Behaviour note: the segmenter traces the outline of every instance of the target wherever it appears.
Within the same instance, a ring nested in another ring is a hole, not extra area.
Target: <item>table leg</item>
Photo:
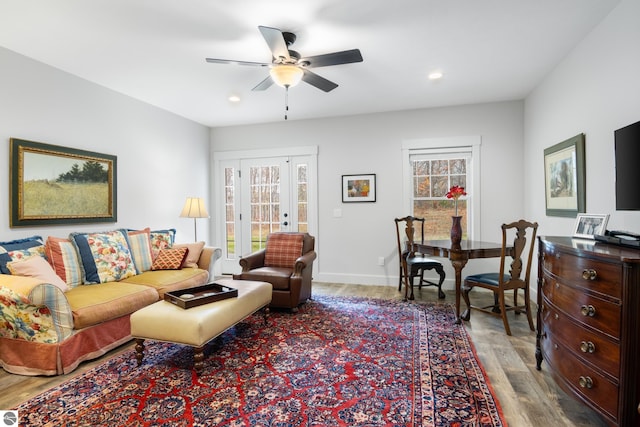
[[[455,271],[455,295],[456,303],[455,301],[456,315],[456,324],[460,324],[461,322],[460,304],[462,275],[461,274],[462,270],[467,263],[468,259],[461,258],[463,259],[452,259],[451,262],[453,267]]]

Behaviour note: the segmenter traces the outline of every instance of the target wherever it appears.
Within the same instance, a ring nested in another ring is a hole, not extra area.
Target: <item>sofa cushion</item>
[[[158,300],[158,293],[154,288],[135,284],[116,282],[109,282],[93,285],[85,285],[74,288],[67,292],[66,296],[73,314],[74,328],[77,330],[122,316],[127,315]]]
[[[160,251],[158,255],[154,260],[151,270],[174,270],[181,269],[183,263],[187,257],[188,253],[188,248],[165,248]]]
[[[111,231],[92,233],[70,233],[70,239],[76,247],[80,258],[83,272],[83,284],[103,283],[120,280],[136,274],[135,268],[128,243],[126,230],[118,229]]]
[[[164,293],[174,291],[200,286],[207,283],[209,276],[208,271],[194,268],[185,268],[178,270],[147,271],[139,275],[129,277],[120,283],[130,283],[143,285],[154,288],[158,292],[160,299],[164,298]]]
[[[148,228],[142,230],[134,231],[128,230],[128,237],[130,249],[136,270],[138,274],[151,269],[153,262],[153,253],[151,248],[150,229]]]
[[[44,248],[43,241],[41,236],[33,236],[27,238],[4,242],[0,242],[0,271],[4,274],[11,274],[6,265],[6,264],[12,261],[25,258],[36,255],[44,256]]]
[[[49,263],[53,268],[58,276],[71,288],[82,284],[83,276],[82,268],[79,256],[74,244],[68,239],[49,236],[45,244],[45,254]]]
[[[36,278],[59,288],[64,292],[69,289],[68,285],[57,275],[49,263],[42,256],[34,256],[23,260],[13,261],[6,264],[12,275],[22,276]]]
[[[303,239],[303,235],[297,233],[293,234],[285,233],[274,233],[269,235],[266,244],[265,260],[264,265],[268,267],[276,267],[291,268],[294,266],[296,259],[302,255]]]
[[[183,262],[182,267],[198,268],[198,261],[200,257],[205,244],[204,240],[199,242],[191,243],[174,244],[172,248],[187,248],[188,250],[187,256]]]

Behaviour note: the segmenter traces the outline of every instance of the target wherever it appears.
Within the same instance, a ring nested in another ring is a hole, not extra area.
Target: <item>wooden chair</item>
[[[533,332],[534,328],[530,304],[530,293],[529,289],[531,265],[538,224],[535,222],[531,223],[524,220],[502,225],[502,247],[499,272],[486,273],[473,275],[466,277],[462,286],[462,295],[467,305],[467,310],[460,316],[464,320],[470,320],[470,309],[476,309],[502,318],[507,335],[511,335],[510,329],[507,317],[507,311],[513,311],[519,315],[522,311],[526,313],[530,328]],[[470,304],[469,293],[476,286],[494,291],[494,304],[486,307],[477,307]],[[514,290],[513,306],[507,306],[505,299],[505,291]],[[524,305],[518,305],[518,289],[524,290]],[[513,248],[508,247],[508,235],[514,235]],[[512,259],[507,267],[508,258]],[[526,236],[529,231],[531,236]]]
[[[405,284],[405,293],[404,300],[414,300],[414,295],[413,286],[415,276],[420,278],[418,286],[438,286],[438,296],[441,300],[446,297],[442,289],[442,284],[445,278],[445,273],[442,264],[436,260],[415,252],[413,246],[415,230],[415,223],[419,223],[421,241],[424,241],[424,229],[425,219],[411,216],[394,219],[396,228],[397,242],[399,258],[399,291],[401,291],[403,280]],[[439,280],[437,284],[424,278],[424,271],[434,269],[439,275]],[[405,242],[401,237],[400,223],[404,223],[404,233],[406,240]],[[409,287],[412,293],[408,296]]]

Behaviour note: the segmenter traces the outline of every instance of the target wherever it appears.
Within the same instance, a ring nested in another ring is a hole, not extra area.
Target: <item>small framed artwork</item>
[[[586,204],[585,197],[585,138],[583,133],[544,150],[546,216],[574,217],[580,212],[584,212]]]
[[[573,237],[593,239],[595,234],[601,235],[605,234],[606,226],[608,222],[609,216],[608,214],[577,214],[576,222],[575,223]]]
[[[117,160],[116,156],[12,138],[10,142],[10,227],[82,223],[117,222],[116,176]]]
[[[376,202],[376,174],[363,174],[361,175],[342,175],[342,203],[355,202]]]

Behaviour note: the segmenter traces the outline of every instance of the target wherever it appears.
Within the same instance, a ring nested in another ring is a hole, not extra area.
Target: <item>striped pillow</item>
[[[78,255],[74,245],[69,239],[49,236],[45,244],[45,254],[48,261],[58,276],[71,288],[75,287],[82,284],[82,269]]]
[[[150,228],[145,228],[144,230],[134,231],[129,230],[128,233],[129,247],[138,274],[151,269],[153,262],[153,256],[150,237]]]
[[[293,233],[275,233],[269,235],[266,243],[265,262],[265,266],[270,267],[292,268],[294,266],[296,259],[302,255],[303,241],[303,234]]]

